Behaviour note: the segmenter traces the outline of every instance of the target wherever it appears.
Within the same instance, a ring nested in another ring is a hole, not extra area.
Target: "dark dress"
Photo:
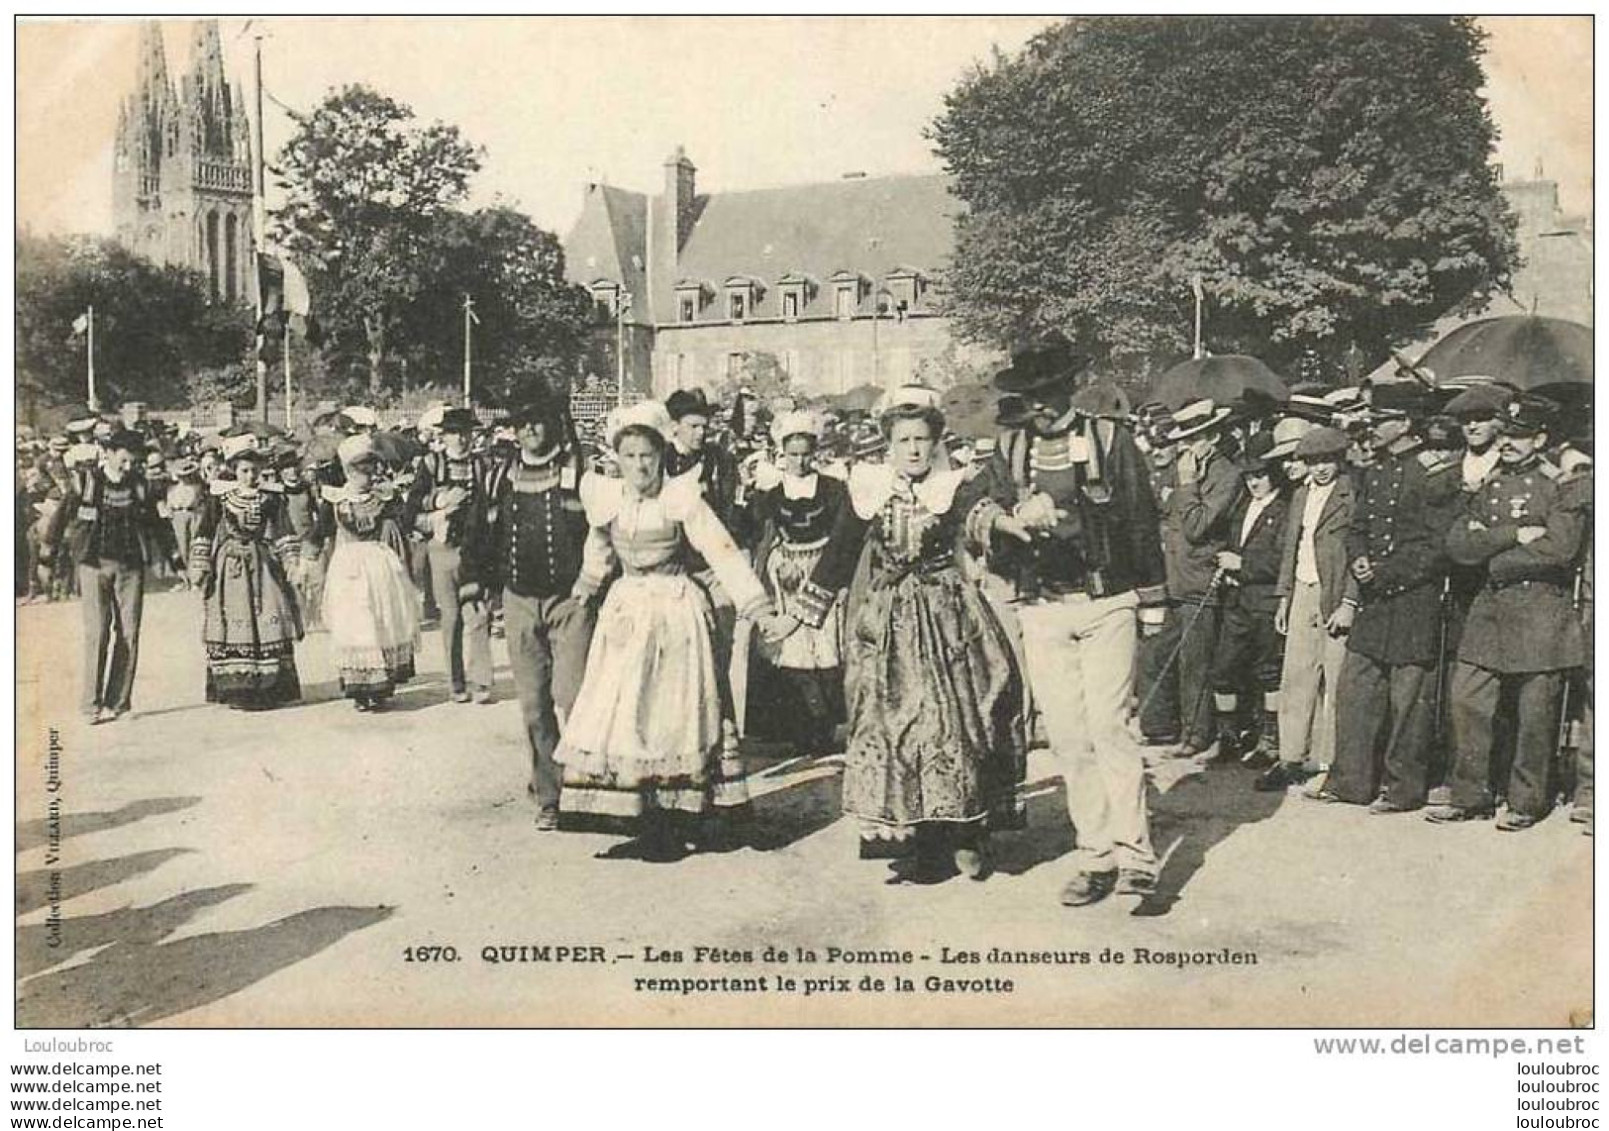
[[[207,655],[206,700],[242,707],[269,707],[301,697],[293,647],[304,635],[299,611],[285,566],[294,559],[300,545],[287,520],[282,499],[275,493],[231,487],[209,497],[191,552],[191,569],[204,593],[203,639]]]
[[[906,840],[921,826],[943,826],[959,840],[993,827],[1021,827],[1022,812],[1017,790],[1025,772],[1026,746],[1022,717],[1023,682],[1006,633],[976,583],[965,577],[956,558],[963,538],[981,545],[1007,493],[990,473],[967,480],[964,472],[932,472],[915,484],[883,465],[862,465],[851,475],[849,498],[822,559],[798,596],[808,624],[820,625],[829,614],[837,592],[851,584],[864,547],[866,585],[846,624],[845,647],[856,675],[849,688],[849,727],[843,809],[861,820],[863,839]]]
[[[763,659],[751,677],[747,734],[791,742],[800,753],[815,754],[831,749],[834,728],[845,719],[841,601],[819,627],[802,626],[779,644],[759,643],[757,650]],[[757,493],[749,509],[749,521],[760,534],[754,568],[781,613],[792,613],[799,592],[818,564],[849,496],[844,482],[818,473],[796,480],[780,482]]]

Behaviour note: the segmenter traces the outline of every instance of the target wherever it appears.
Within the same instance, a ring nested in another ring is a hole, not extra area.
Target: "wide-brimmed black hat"
[[[466,408],[458,407],[446,408],[442,415],[437,429],[442,432],[465,433],[473,433],[478,425],[478,419],[472,411]]]
[[[1270,431],[1261,431],[1248,436],[1235,462],[1242,473],[1269,471],[1270,465],[1280,462],[1289,452],[1275,450],[1279,447]]]
[[[104,443],[104,447],[110,450],[127,450],[137,456],[143,455],[146,445],[146,440],[143,434],[136,430],[120,428],[113,431]]]
[[[1054,332],[1013,353],[1010,366],[998,372],[994,378],[994,386],[1002,392],[1023,395],[1060,389],[1070,390],[1080,374],[1087,370],[1092,360],[1088,355],[1077,352],[1064,335]]]
[[[545,389],[534,389],[508,404],[503,415],[496,421],[499,425],[517,427],[525,423],[540,422],[551,425],[557,422],[561,414],[562,404]],[[444,414],[443,428],[447,422]]]

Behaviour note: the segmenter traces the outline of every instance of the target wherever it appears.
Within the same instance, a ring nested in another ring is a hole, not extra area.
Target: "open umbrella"
[[[1197,400],[1210,399],[1222,405],[1236,404],[1244,401],[1248,393],[1281,402],[1288,400],[1289,391],[1282,379],[1260,360],[1244,355],[1231,354],[1192,359],[1173,366],[1153,386],[1149,399],[1176,409]]]
[[[1429,372],[1438,384],[1460,378],[1483,378],[1525,389],[1568,383],[1593,383],[1593,336],[1591,328],[1571,321],[1537,316],[1513,315],[1473,321],[1451,331],[1419,358],[1418,367]]]
[[[870,410],[886,392],[882,387],[870,384],[864,384],[827,398],[840,410]]]

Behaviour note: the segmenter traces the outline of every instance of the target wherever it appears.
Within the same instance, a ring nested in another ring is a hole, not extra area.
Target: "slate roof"
[[[946,268],[953,246],[953,221],[962,204],[949,193],[950,178],[943,175],[903,175],[704,195],[695,199],[696,220],[680,252],[674,271],[658,273],[665,294],[655,294],[653,306],[663,318],[676,318],[674,283],[696,281],[705,284],[714,298],[700,313],[700,320],[725,320],[725,282],[733,277],[753,277],[763,284],[750,318],[780,318],[783,277],[805,276],[816,285],[801,314],[807,318],[833,313],[832,276],[842,272],[863,276],[874,285],[863,287],[857,313],[871,314],[878,290],[889,276],[911,270],[931,279]],[[589,283],[600,277],[631,279],[632,254],[646,258],[646,196],[595,184],[567,246],[568,271],[574,282]]]

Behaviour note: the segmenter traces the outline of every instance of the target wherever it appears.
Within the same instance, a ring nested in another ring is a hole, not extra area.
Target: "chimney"
[[[644,321],[659,322],[672,320],[671,306],[674,286],[679,277],[679,254],[690,234],[696,215],[695,168],[680,145],[664,162],[664,190],[658,198],[648,201],[649,219],[647,269],[649,296],[638,308]]]
[[[695,215],[695,182],[696,168],[686,155],[682,146],[678,145],[674,152],[665,162],[664,171],[665,196],[667,207],[674,209],[678,251],[684,246],[690,233]]]

